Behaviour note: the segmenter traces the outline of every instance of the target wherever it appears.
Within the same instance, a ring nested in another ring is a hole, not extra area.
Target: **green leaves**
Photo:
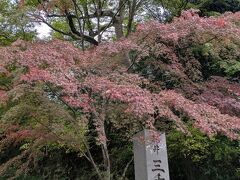
[[[221,60],[218,64],[218,65],[220,68],[221,69],[229,76],[231,77],[240,72],[240,60],[232,60],[228,62],[225,61],[221,62]]]
[[[206,43],[202,45],[192,48],[196,58],[199,59],[202,64],[204,64],[204,68],[208,69],[208,73],[213,75],[216,74],[220,74],[225,75],[229,77],[233,77],[239,73],[240,71],[240,62],[239,49],[239,45],[236,44],[230,40],[225,43],[222,41],[220,42],[218,41],[210,43]]]
[[[0,2],[0,45],[8,45],[13,42],[17,40],[18,38],[26,40],[30,40],[34,38],[36,34],[35,30],[34,29],[34,25],[30,22],[28,18],[25,14],[25,9],[21,8],[19,8],[18,4],[13,2],[9,0],[4,0]]]
[[[192,136],[186,136],[179,132],[173,131],[170,132],[167,137],[169,161],[170,161],[170,170],[176,173],[171,175],[173,179],[178,179],[182,177],[187,177],[194,173],[194,178],[199,179],[229,179],[233,180],[240,177],[238,174],[239,172],[238,158],[240,154],[240,146],[239,142],[235,141],[231,141],[223,136],[217,136],[214,138],[210,138],[204,135],[197,130],[193,129],[190,129]]]
[[[68,32],[69,30],[69,28],[67,22],[63,20],[60,19],[52,21],[52,23],[51,23],[53,27],[60,30],[64,32]],[[55,31],[53,31],[52,34],[53,38],[57,38],[63,40],[67,39],[66,38],[63,34]]]

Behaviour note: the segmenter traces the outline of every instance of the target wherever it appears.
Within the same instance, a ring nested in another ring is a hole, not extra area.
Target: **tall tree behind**
[[[84,42],[87,42],[88,44],[97,45],[102,41],[104,33],[109,34],[114,28],[114,33],[117,39],[129,34],[132,30],[133,26],[134,17],[136,13],[140,8],[144,0],[116,0],[112,1],[108,0],[95,0],[91,1],[85,0],[68,0],[46,1],[35,1],[26,0],[21,2],[23,2],[25,6],[29,8],[28,14],[33,18],[33,20],[47,24],[49,27],[66,38],[79,41],[84,45]],[[59,22],[65,25],[59,26]],[[126,29],[124,24],[124,23],[126,23]]]

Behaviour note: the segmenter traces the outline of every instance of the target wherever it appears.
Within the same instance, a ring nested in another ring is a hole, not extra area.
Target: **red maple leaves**
[[[133,50],[138,52],[137,61],[141,61],[145,57],[151,56],[154,52],[156,58],[164,53],[167,62],[166,68],[173,71],[185,80],[189,77],[185,73],[184,68],[176,54],[174,48],[178,46],[181,40],[192,33],[197,34],[195,38],[201,43],[207,39],[209,34],[214,34],[227,36],[233,38],[239,38],[240,30],[230,22],[240,16],[236,14],[225,15],[221,17],[201,18],[191,10],[183,13],[180,18],[176,19],[170,24],[162,24],[155,22],[150,22],[146,24],[138,26],[137,32],[128,39],[124,39],[116,42],[103,44],[96,48],[83,52],[66,42],[55,40],[48,43],[41,42],[33,43],[16,43],[11,47],[4,48],[0,49],[1,54],[5,54],[1,63],[2,68],[8,64],[14,63],[19,67],[27,67],[27,73],[23,75],[21,79],[24,83],[41,81],[59,88],[58,97],[72,108],[77,109],[85,113],[93,113],[96,117],[95,123],[100,141],[106,141],[103,125],[105,119],[104,108],[111,102],[128,105],[124,113],[128,113],[136,117],[148,127],[154,128],[154,122],[160,119],[152,117],[158,113],[156,117],[164,117],[174,121],[179,129],[186,132],[186,128],[180,117],[185,116],[194,121],[194,125],[209,135],[213,135],[219,132],[232,138],[239,138],[237,131],[240,129],[240,119],[229,111],[222,111],[221,101],[218,97],[210,98],[208,97],[214,97],[214,93],[204,93],[196,99],[199,101],[189,100],[176,90],[164,90],[156,93],[148,88],[151,82],[139,75],[127,72],[127,67],[125,67],[119,59],[126,58],[126,53]],[[229,92],[239,97],[239,85],[235,85],[237,88],[228,87]],[[235,98],[237,109],[239,109],[239,101]],[[4,92],[0,92],[0,97],[4,96]],[[157,44],[156,40],[161,41],[161,44]]]

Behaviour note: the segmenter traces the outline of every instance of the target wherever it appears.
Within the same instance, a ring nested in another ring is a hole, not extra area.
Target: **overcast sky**
[[[43,39],[49,37],[50,35],[51,30],[50,29],[46,24],[42,23],[39,25],[38,23],[35,28],[36,28],[38,35],[39,38]]]

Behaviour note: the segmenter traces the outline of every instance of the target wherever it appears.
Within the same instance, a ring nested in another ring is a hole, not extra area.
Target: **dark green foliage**
[[[176,180],[206,180],[204,179],[213,180],[236,180],[240,178],[239,169],[240,146],[239,142],[235,141],[231,141],[225,137],[219,136],[214,138],[210,138],[204,135],[197,130],[191,129],[192,136],[188,137],[179,132],[174,131],[168,134],[168,144],[169,162],[171,179]]]
[[[223,13],[227,11],[235,12],[240,11],[240,1],[238,0],[208,0],[204,2],[203,2],[199,8],[201,11],[203,15],[210,15],[214,13],[214,12]]]
[[[240,11],[240,1],[238,0],[192,0],[194,1],[189,1],[187,8],[195,8],[200,10],[201,12],[200,14],[203,16],[213,16],[217,15],[222,14],[228,11],[233,12],[235,12]]]

